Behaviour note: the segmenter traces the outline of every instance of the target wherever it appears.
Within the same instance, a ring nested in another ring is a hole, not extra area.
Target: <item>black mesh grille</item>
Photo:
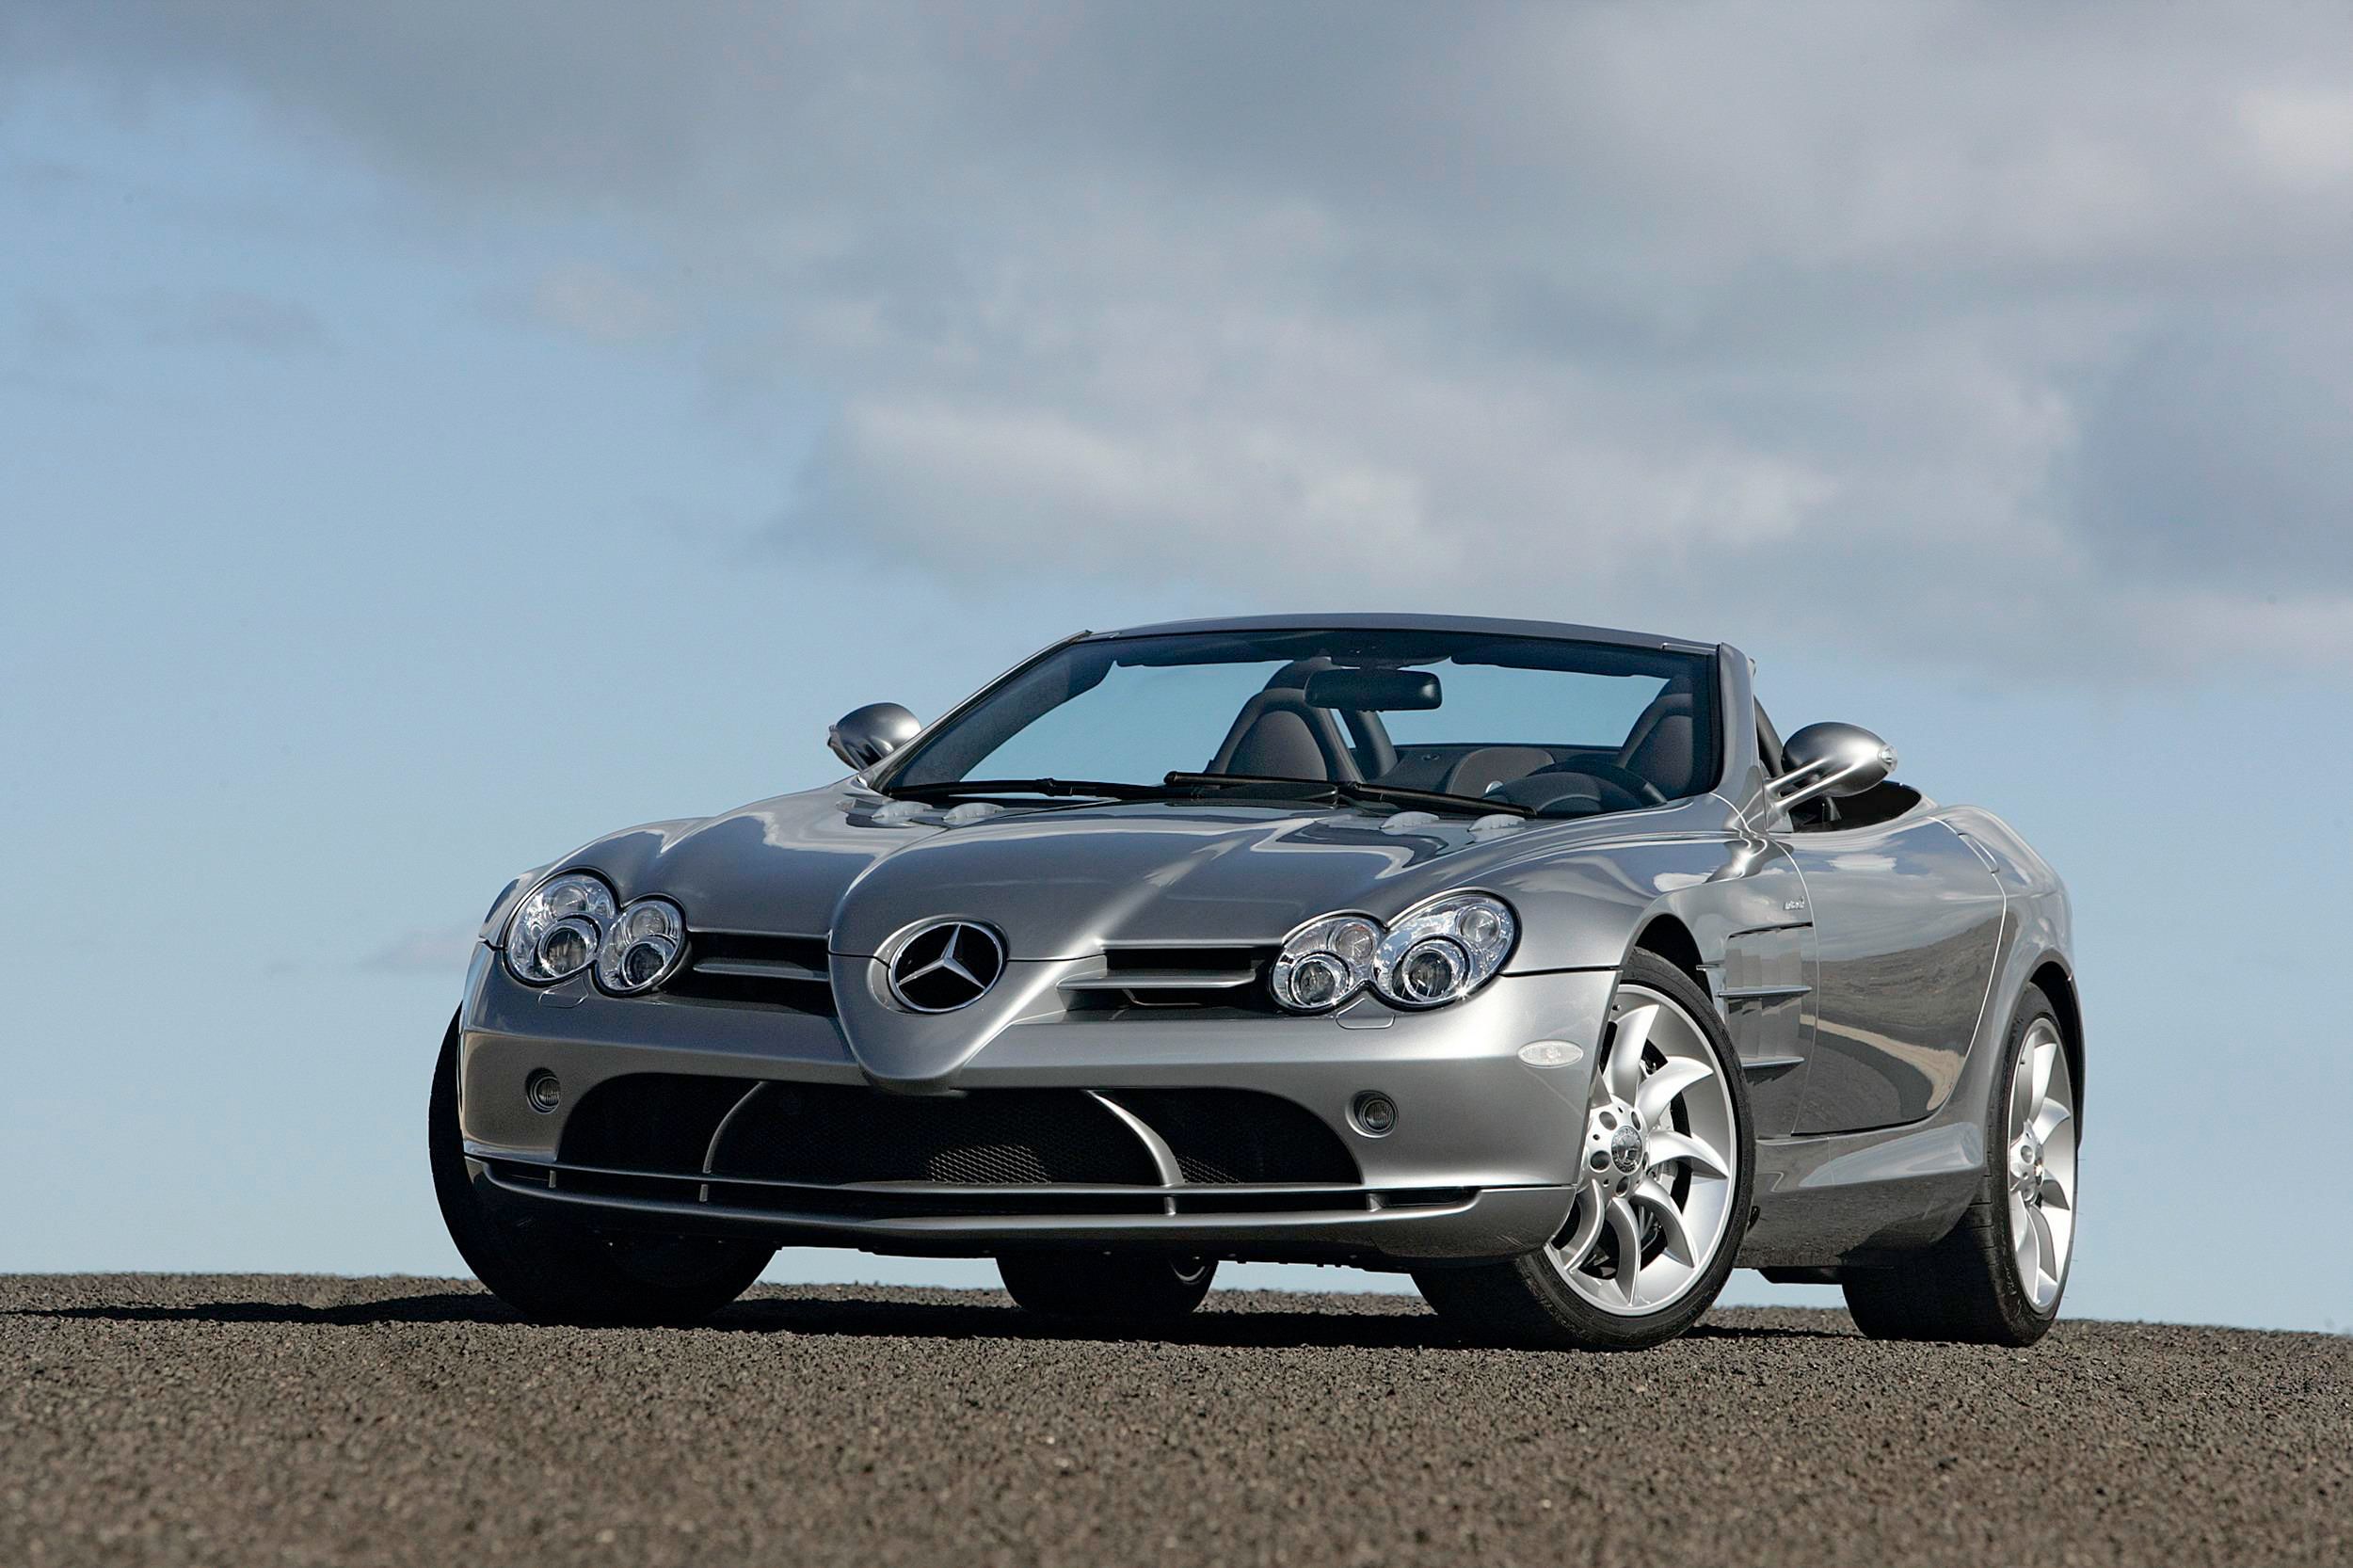
[[[852,1087],[770,1083],[729,1122],[712,1168],[718,1174],[826,1184],[887,1181],[994,1185],[1043,1183],[1153,1184],[1158,1178],[1147,1149],[1112,1113],[1080,1091],[999,1090],[949,1098],[900,1096]]]
[[[1316,1182],[1353,1184],[1361,1179],[1355,1161],[1335,1133],[1319,1117],[1294,1102],[1253,1091],[1220,1089],[1121,1090],[1111,1092],[1116,1101],[1153,1128],[1170,1146],[1187,1182],[1214,1184]]]

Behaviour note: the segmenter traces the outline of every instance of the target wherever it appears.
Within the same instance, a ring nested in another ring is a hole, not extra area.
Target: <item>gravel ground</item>
[[[2262,1563],[2353,1561],[2353,1339],[2168,1326],[2069,1321],[2032,1352],[1866,1343],[1837,1313],[1724,1310],[1673,1347],[1618,1358],[1465,1350],[1412,1298],[1223,1293],[1179,1334],[1139,1341],[1051,1335],[992,1293],[835,1288],[757,1291],[702,1331],[581,1331],[527,1327],[465,1281],[241,1276],[0,1276],[0,1565],[142,1562],[516,1564],[1279,1563]]]

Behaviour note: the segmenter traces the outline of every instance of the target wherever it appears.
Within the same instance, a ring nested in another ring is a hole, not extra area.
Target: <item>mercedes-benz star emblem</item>
[[[1001,975],[1006,961],[1002,943],[988,928],[967,921],[944,921],[920,929],[902,943],[887,970],[890,994],[904,1008],[921,1013],[942,1013],[966,1007],[984,995]]]

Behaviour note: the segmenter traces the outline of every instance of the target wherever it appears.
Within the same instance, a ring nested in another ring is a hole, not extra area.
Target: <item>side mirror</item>
[[[914,738],[921,725],[908,710],[895,703],[882,702],[860,707],[840,717],[828,730],[827,744],[834,754],[860,773],[872,767]]]
[[[1884,781],[1897,763],[1896,751],[1877,735],[1860,727],[1838,723],[1820,723],[1805,727],[1789,737],[1784,746],[1785,771],[1767,786],[1775,802],[1787,808],[1821,796],[1845,797],[1860,793]]]

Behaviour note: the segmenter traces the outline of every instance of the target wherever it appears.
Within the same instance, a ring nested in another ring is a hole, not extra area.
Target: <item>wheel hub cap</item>
[[[1636,1107],[1613,1097],[1589,1112],[1586,1141],[1586,1165],[1592,1178],[1622,1191],[1631,1179],[1647,1166],[1648,1143]]]
[[[2039,1140],[2029,1134],[2019,1140],[2012,1152],[2012,1183],[2030,1207],[2041,1205],[2047,1174],[2044,1154]]]

